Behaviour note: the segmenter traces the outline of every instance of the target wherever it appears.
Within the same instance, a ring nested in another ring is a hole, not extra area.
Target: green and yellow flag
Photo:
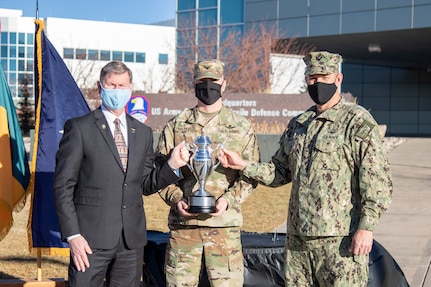
[[[12,226],[13,221],[12,212],[14,211],[18,212],[22,209],[25,203],[28,188],[30,180],[30,174],[28,160],[20,127],[18,121],[14,105],[9,87],[7,83],[5,75],[0,65],[0,240],[4,238]]]

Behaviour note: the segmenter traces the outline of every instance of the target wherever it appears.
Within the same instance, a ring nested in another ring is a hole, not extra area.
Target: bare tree
[[[191,87],[193,66],[196,60],[208,58],[218,58],[226,63],[225,72],[226,76],[229,80],[229,92],[236,93],[267,93],[271,92],[271,76],[275,69],[279,74],[281,69],[292,69],[292,67],[285,66],[273,67],[278,62],[270,61],[273,53],[282,54],[304,55],[313,49],[305,45],[298,44],[295,38],[280,40],[275,39],[275,28],[269,28],[262,24],[258,26],[253,26],[242,34],[237,31],[224,29],[220,29],[218,32],[223,40],[218,43],[218,38],[215,31],[218,31],[213,27],[201,28],[197,30],[187,25],[180,26],[177,30],[178,45],[176,82],[177,92],[190,92],[194,89]],[[284,79],[275,79],[285,81],[284,85],[288,86],[290,81],[295,79],[291,77]]]

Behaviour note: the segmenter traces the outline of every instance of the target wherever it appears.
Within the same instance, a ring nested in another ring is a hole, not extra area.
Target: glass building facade
[[[11,91],[13,97],[22,97],[22,93],[20,89],[20,84],[27,80],[28,86],[30,89],[30,94],[34,94],[32,90],[33,84],[34,56],[34,33],[16,32],[1,32],[1,38],[0,57],[2,68],[10,87]]]
[[[431,0],[308,0],[302,1],[282,0],[177,0],[177,52],[190,55],[193,60],[195,57],[183,39],[181,31],[187,30],[196,45],[206,45],[199,42],[199,34],[209,32],[217,36],[218,43],[223,40],[223,28],[236,29],[242,33],[254,25],[262,23],[276,29],[276,37],[280,39],[295,38],[299,43],[311,45],[316,49],[339,53],[343,56],[342,70],[344,75],[342,91],[352,93],[359,103],[369,110],[380,124],[387,124],[387,135],[431,136],[431,36]]]

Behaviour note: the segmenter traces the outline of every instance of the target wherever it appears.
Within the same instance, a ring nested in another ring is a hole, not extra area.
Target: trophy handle
[[[191,163],[196,154],[198,149],[197,147],[193,147],[187,142],[185,142],[185,146],[188,151],[193,153],[193,155],[189,158],[189,162],[186,163],[187,167],[188,167],[195,177],[197,179],[196,175],[195,174],[193,165]]]
[[[215,147],[212,151],[211,149],[211,153],[215,151],[217,151],[222,148],[224,148],[224,147],[223,143],[219,143],[218,145],[217,143],[216,149]],[[219,162],[217,155],[216,158],[216,164],[215,162],[212,168],[212,172],[213,171],[217,168],[220,163],[220,160]]]

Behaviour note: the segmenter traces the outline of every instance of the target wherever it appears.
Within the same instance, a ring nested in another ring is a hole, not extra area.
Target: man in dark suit
[[[142,194],[149,195],[180,179],[178,169],[189,161],[189,153],[182,143],[175,147],[167,160],[154,160],[152,129],[125,113],[124,108],[130,98],[133,87],[132,71],[123,63],[114,61],[109,63],[102,68],[98,85],[102,101],[101,107],[86,115],[69,120],[65,123],[64,134],[57,152],[54,189],[56,207],[62,238],[69,243],[71,252],[68,279],[68,286],[103,286],[105,277],[108,286],[139,286],[142,273],[143,249],[146,243],[146,222],[143,206]]]

